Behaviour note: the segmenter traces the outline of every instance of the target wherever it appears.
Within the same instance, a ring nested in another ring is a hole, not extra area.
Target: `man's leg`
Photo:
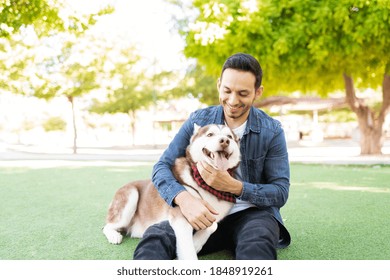
[[[233,224],[234,230],[232,238],[235,245],[235,258],[243,260],[268,260],[277,259],[277,250],[276,250],[279,238],[279,226],[277,221],[269,212],[255,208],[252,208],[236,213],[235,220]]]
[[[221,221],[216,232],[212,234],[202,249],[199,254],[202,255],[207,254],[225,249],[232,250],[236,259],[244,259],[248,260],[253,259],[263,259],[268,260],[277,258],[277,254],[276,250],[279,238],[279,227],[275,218],[268,212],[254,208],[250,208],[230,215]],[[167,221],[158,224],[154,225],[148,228],[134,253],[134,259],[142,260],[150,259],[148,260],[176,259],[176,238],[173,230]]]
[[[151,226],[147,229],[138,245],[135,250],[133,258],[135,260],[171,260],[176,258],[176,240],[175,233],[167,220],[162,222]]]
[[[200,252],[200,255],[208,254],[226,249],[232,251],[236,259],[248,260],[253,259],[264,259],[268,260],[277,258],[276,252],[279,236],[279,227],[277,222],[271,214],[263,210],[260,210],[256,208],[250,208],[245,210],[235,213],[224,218],[219,224],[216,232],[213,233]]]

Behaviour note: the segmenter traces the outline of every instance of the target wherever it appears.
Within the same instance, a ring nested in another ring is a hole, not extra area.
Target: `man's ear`
[[[262,87],[264,86],[261,86],[256,90],[255,95],[255,99],[257,99],[261,97],[263,93],[264,88]]]

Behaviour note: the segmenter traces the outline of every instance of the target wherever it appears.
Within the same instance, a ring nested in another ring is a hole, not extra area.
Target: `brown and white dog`
[[[150,180],[130,182],[117,191],[109,207],[106,223],[103,232],[110,243],[120,244],[123,238],[122,233],[134,237],[141,237],[148,227],[161,221],[168,220],[174,230],[177,241],[177,259],[197,259],[197,255],[209,237],[217,228],[217,223],[227,215],[233,205],[234,198],[231,194],[218,192],[205,184],[196,169],[196,162],[205,161],[217,169],[225,171],[232,171],[238,166],[240,159],[239,140],[228,126],[211,124],[203,127],[194,126],[194,133],[186,150],[186,156],[176,159],[172,170],[175,177],[191,194],[208,202],[217,210],[216,222],[208,228],[193,233],[193,228],[183,215],[178,207],[171,207],[163,200]]]

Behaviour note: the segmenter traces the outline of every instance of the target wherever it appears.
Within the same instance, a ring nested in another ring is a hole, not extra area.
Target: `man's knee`
[[[263,211],[257,213],[253,212],[248,214],[248,216],[244,218],[246,220],[236,237],[236,259],[277,259],[276,250],[279,237],[279,227],[275,218],[267,212]]]
[[[176,252],[176,238],[173,230],[170,226],[168,220],[160,223],[150,226],[145,232],[142,238],[136,248],[134,254],[134,259],[143,260],[150,259],[148,260],[171,259],[175,258]]]
[[[144,238],[152,236],[159,236],[164,237],[162,238],[169,237],[171,234],[174,238],[174,232],[168,221],[164,221],[159,223],[158,223],[151,226],[146,230],[142,238]]]

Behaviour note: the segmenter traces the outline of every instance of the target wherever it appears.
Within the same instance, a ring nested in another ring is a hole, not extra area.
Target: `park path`
[[[35,165],[44,163],[49,166],[68,165],[132,165],[142,163],[149,164],[157,161],[164,150],[164,147],[152,148],[154,147],[130,148],[112,148],[82,147],[78,149],[78,154],[72,154],[71,148],[45,147],[14,145],[8,145],[0,142],[0,166],[24,166]],[[390,140],[386,141],[382,150],[383,156],[361,156],[359,147],[357,142],[352,140],[328,140],[318,143],[314,143],[310,141],[288,142],[288,149],[290,162],[295,163],[343,164],[366,164],[370,165],[383,164],[390,164]]]

